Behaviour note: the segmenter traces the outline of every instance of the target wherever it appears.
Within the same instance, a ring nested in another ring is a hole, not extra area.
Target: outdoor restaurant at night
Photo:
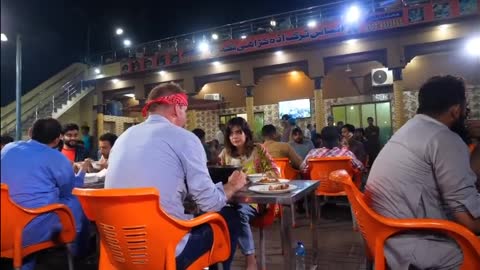
[[[124,38],[122,49],[87,55],[84,62],[71,64],[15,101],[1,108],[2,153],[1,158],[1,215],[2,269],[133,269],[340,269],[480,269],[480,148],[476,147],[480,134],[480,0],[391,1],[370,0],[353,2],[334,2],[248,20],[138,44]],[[118,27],[115,33],[123,38],[129,33]],[[3,143],[6,137],[15,137],[15,142]],[[84,245],[78,244],[82,236],[88,237]]]

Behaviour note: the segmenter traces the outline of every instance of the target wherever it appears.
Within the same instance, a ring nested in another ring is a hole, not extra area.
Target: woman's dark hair
[[[465,84],[462,79],[449,75],[445,76],[435,76],[427,80],[421,87],[418,94],[418,98],[419,106],[417,112],[418,114],[437,115],[445,112],[452,106],[457,105],[466,106]]]
[[[246,137],[245,146],[245,152],[247,156],[250,156],[254,149],[255,145],[253,139],[253,135],[251,130],[248,124],[244,118],[239,117],[235,117],[228,121],[225,133],[226,140],[225,141],[225,147],[226,153],[233,157],[239,157],[238,149],[231,144],[230,137],[232,133],[232,129],[235,127],[238,127],[242,130]]]

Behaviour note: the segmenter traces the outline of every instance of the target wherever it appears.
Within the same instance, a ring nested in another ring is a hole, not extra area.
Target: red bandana
[[[148,101],[145,105],[142,110],[142,114],[145,118],[149,109],[152,104],[166,104],[171,105],[188,106],[188,98],[186,94],[182,93],[177,93],[179,94],[174,94],[167,96],[160,97],[156,99]]]

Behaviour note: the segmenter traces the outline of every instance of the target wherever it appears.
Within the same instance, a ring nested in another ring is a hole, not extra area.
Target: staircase
[[[34,121],[41,118],[49,118],[47,117],[57,118],[70,109],[70,108],[95,89],[95,82],[84,81],[87,73],[87,66],[82,64],[73,64],[54,76],[46,82],[22,97],[22,110],[21,114],[22,130],[22,138],[28,137],[28,129],[32,127]],[[1,117],[1,130],[2,134],[7,134],[15,138],[15,107],[14,102],[2,108]]]

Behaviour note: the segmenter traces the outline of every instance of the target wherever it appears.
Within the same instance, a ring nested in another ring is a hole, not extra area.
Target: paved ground
[[[365,269],[365,260],[362,240],[360,234],[352,230],[351,216],[349,208],[340,206],[330,205],[326,205],[322,210],[322,218],[317,226],[319,242],[319,257],[317,270],[352,270]],[[270,228],[265,231],[266,239],[267,269],[282,270],[291,270],[285,268],[283,264],[283,256],[281,253],[280,230],[279,221]],[[67,269],[65,254],[57,250],[39,254],[36,270],[62,270]],[[307,262],[311,261],[310,257],[309,248],[311,248],[311,234],[309,226],[309,222],[304,216],[297,216],[298,220],[298,227],[292,230],[292,239],[295,241],[303,241],[307,249]],[[75,270],[92,270],[97,269],[97,265],[83,262],[75,262]],[[234,270],[244,270],[244,259],[241,254],[237,252],[233,266]],[[8,269],[9,261],[2,260],[0,269]],[[254,233],[257,244],[259,237],[258,230],[254,229]]]

